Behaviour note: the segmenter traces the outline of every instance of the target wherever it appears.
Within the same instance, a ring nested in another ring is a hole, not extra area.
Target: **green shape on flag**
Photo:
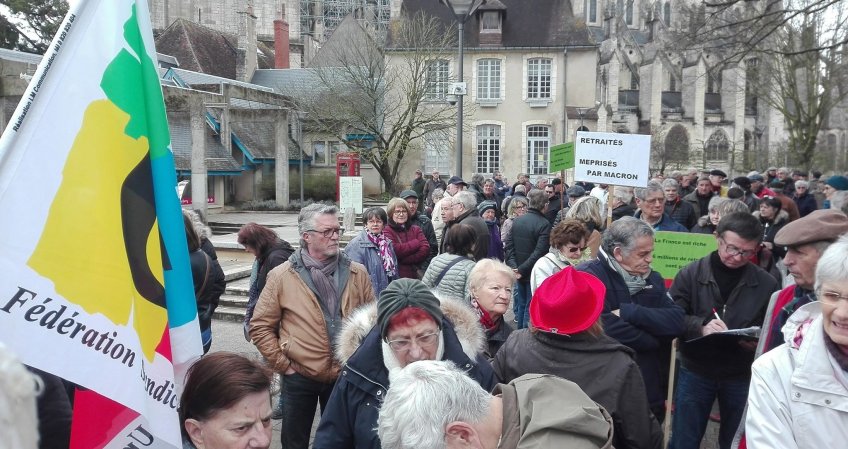
[[[693,262],[709,254],[717,249],[717,244],[715,236],[711,234],[689,233],[662,231],[655,233],[652,269],[661,274],[664,279],[669,280],[674,279],[680,269]]]
[[[561,171],[566,169],[573,168],[575,164],[574,143],[572,142],[567,142],[567,143],[556,145],[550,148],[549,166],[548,171],[550,173]]]
[[[156,66],[147,53],[139,27],[136,10],[137,5],[133,4],[131,16],[124,25],[124,37],[135,56],[125,49],[121,50],[104,71],[101,86],[108,99],[131,117],[125,130],[126,134],[134,138],[147,137],[151,160],[167,154],[170,138],[165,108]]]

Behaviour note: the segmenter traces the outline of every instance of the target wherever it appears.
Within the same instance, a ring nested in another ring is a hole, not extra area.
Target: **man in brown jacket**
[[[274,370],[282,374],[283,394],[282,449],[307,449],[316,406],[319,402],[323,412],[341,367],[333,357],[334,341],[344,319],[358,306],[374,301],[375,297],[369,276],[364,266],[348,259],[339,249],[339,227],[336,207],[319,204],[314,204],[301,209],[298,221],[301,248],[294,253],[289,260],[271,271],[258,300],[250,326],[250,338]]]

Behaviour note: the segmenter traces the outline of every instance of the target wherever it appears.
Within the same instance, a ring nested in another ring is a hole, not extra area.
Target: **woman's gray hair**
[[[338,210],[335,205],[330,205],[319,203],[313,203],[301,209],[298,218],[298,233],[302,236],[305,232],[310,231],[315,229],[317,218],[320,215],[332,215],[337,218]],[[307,246],[305,241],[301,238],[300,241],[300,245],[303,249]]]
[[[678,188],[679,184],[676,179],[675,179],[671,177],[666,179],[662,182],[662,186],[665,190],[665,188]]]
[[[434,204],[443,198],[444,194],[444,190],[441,188],[435,188],[431,194],[431,200],[432,200]]]
[[[830,209],[840,210],[847,215],[846,210],[848,210],[848,190],[841,190],[835,192],[831,195],[830,204]]]
[[[801,187],[809,188],[809,182],[805,180],[799,180],[795,181],[794,185],[796,188]]]
[[[448,424],[458,421],[474,425],[482,422],[490,412],[491,396],[478,384],[450,361],[427,361],[414,362],[402,369],[393,369],[390,375],[391,387],[386,395],[379,412],[377,430],[382,449],[442,449],[446,448],[445,431]]]
[[[567,211],[564,218],[572,218],[577,219],[584,223],[592,223],[596,229],[602,227],[603,223],[600,208],[600,200],[596,197],[590,196],[586,196],[577,200]]]
[[[602,237],[601,246],[604,251],[609,257],[613,257],[614,248],[619,247],[623,254],[629,254],[634,247],[638,239],[642,237],[654,237],[654,231],[652,227],[643,221],[634,217],[623,217],[611,223],[613,224],[604,232]]]
[[[618,187],[614,189],[613,196],[614,198],[618,198],[623,204],[628,204],[632,201],[633,197],[632,191],[630,189],[623,187]]]
[[[831,244],[824,252],[817,264],[814,289],[818,292],[821,288],[822,284],[826,282],[830,283],[843,282],[848,281],[848,236],[844,235],[835,242]]]
[[[480,288],[485,281],[499,274],[512,281],[512,287],[515,283],[515,275],[512,269],[504,263],[496,259],[490,258],[486,258],[477,262],[471,271],[468,278],[468,295],[473,290]]]
[[[190,209],[184,209],[190,219],[193,228],[195,232],[200,239],[210,239],[213,235],[211,228],[204,224],[199,211]]]
[[[713,196],[710,200],[708,204],[708,210],[705,214],[710,212],[711,211],[717,211],[722,204],[727,201],[730,201],[726,198],[717,196]]]
[[[726,201],[722,202],[716,209],[720,217],[723,217],[730,214],[738,212],[745,212],[750,213],[749,207],[743,201],[736,199],[726,199]]]

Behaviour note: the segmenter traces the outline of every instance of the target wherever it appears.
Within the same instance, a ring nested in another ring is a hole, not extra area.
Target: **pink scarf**
[[[391,241],[382,233],[376,235],[366,230],[366,235],[371,242],[378,246],[380,257],[385,271],[389,277],[397,277],[397,272],[394,260],[393,254],[390,248]]]

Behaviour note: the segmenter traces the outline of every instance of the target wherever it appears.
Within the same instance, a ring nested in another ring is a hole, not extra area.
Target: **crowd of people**
[[[198,448],[269,447],[271,420],[280,418],[283,449],[353,448],[360,449],[609,447],[698,449],[710,420],[719,421],[718,447],[839,447],[848,435],[848,242],[848,178],[838,175],[824,179],[783,168],[773,168],[729,180],[722,170],[674,172],[635,189],[541,179],[534,183],[524,174],[512,186],[497,172],[491,179],[421,176],[384,207],[367,208],[362,215],[364,227],[341,249],[337,208],[316,203],[299,211],[297,249],[255,222],[243,226],[237,240],[255,257],[244,334],[260,351],[265,363],[226,353],[207,354],[189,373],[181,409],[185,446]],[[188,213],[185,218],[205,348],[211,340],[210,316],[221,290],[214,252],[208,254],[203,225]],[[655,234],[664,231],[710,234],[717,250],[683,266],[672,280],[652,269]],[[269,392],[272,371],[282,377],[277,411]],[[726,331],[759,327],[759,338],[744,338]],[[670,440],[660,428],[670,416]],[[310,443],[316,409],[321,419]]]
[[[306,449],[317,404],[321,415],[312,448],[548,447],[562,440],[579,447],[663,448],[661,425],[671,415],[669,449],[699,448],[710,419],[720,421],[719,448],[728,449],[746,441],[752,447],[774,447],[771,442],[804,428],[805,416],[794,422],[787,410],[822,413],[830,422],[848,424],[848,413],[840,411],[848,356],[848,308],[842,300],[848,292],[848,274],[831,266],[823,293],[816,276],[817,263],[831,245],[841,253],[836,267],[848,260],[848,244],[834,244],[848,229],[845,212],[848,178],[807,179],[804,173],[775,169],[729,180],[721,170],[676,172],[634,189],[579,183],[570,186],[558,179],[531,182],[523,175],[511,186],[497,172],[493,178],[421,177],[386,206],[363,211],[364,229],[340,251],[337,212],[331,205],[305,207],[299,216],[300,246],[287,261],[269,272],[246,329],[269,366],[282,375],[282,447]],[[651,268],[656,231],[713,234],[717,250],[685,266],[669,281]],[[825,388],[802,382],[812,398],[805,407],[794,405],[799,358],[804,350],[830,354],[833,364],[819,363],[809,377],[842,365]],[[802,328],[804,322],[831,337],[823,344],[806,344],[811,336],[784,347],[782,330]],[[762,338],[703,338],[711,334],[759,326]],[[560,419],[580,422],[581,432],[562,432]],[[562,418],[557,411],[583,403],[578,414]],[[777,349],[754,364],[756,356]],[[677,370],[668,370],[676,357]]]

